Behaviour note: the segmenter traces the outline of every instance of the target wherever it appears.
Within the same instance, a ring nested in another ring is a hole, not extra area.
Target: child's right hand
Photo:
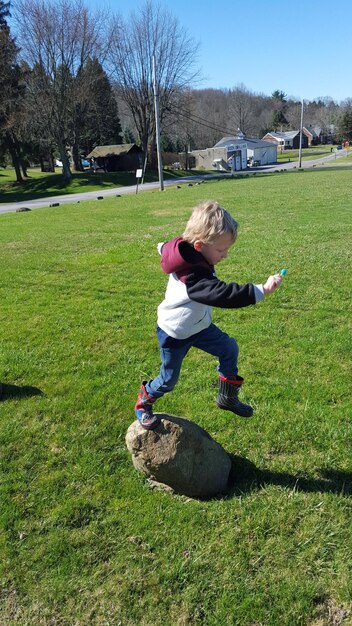
[[[283,277],[283,276],[278,273],[269,277],[266,282],[263,286],[265,295],[268,295],[274,292],[280,285],[282,281]]]

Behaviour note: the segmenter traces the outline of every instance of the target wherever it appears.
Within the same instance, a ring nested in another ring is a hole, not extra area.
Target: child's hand
[[[268,295],[274,292],[280,285],[282,281],[283,277],[283,276],[278,273],[269,277],[266,282],[263,286],[265,295]]]

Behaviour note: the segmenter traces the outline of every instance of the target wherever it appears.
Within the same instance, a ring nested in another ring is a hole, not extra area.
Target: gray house
[[[277,147],[272,143],[257,139],[246,137],[243,133],[239,132],[237,136],[223,137],[214,147],[203,150],[196,150],[189,153],[191,160],[191,167],[195,169],[213,169],[226,172],[245,170],[249,164],[263,165],[277,162]]]
[[[229,172],[233,169],[237,171],[246,169],[247,165],[247,158],[246,143],[242,138],[236,137],[225,138],[216,144],[214,147],[202,150],[194,150],[189,153],[190,165],[192,169],[213,169],[218,171]],[[224,139],[229,140],[227,143]]]
[[[264,165],[276,163],[277,159],[277,148],[273,143],[254,138],[250,138],[241,133],[246,149],[246,166],[255,164],[260,165]],[[216,144],[216,146],[223,146],[229,149],[234,141],[235,138],[231,137],[225,137]]]

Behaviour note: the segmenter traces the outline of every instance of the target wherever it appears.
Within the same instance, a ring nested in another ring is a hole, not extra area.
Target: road
[[[129,193],[136,193],[136,186],[129,186],[127,187],[119,187],[107,190],[84,192],[73,194],[60,195],[33,200],[0,204],[0,213],[16,212],[20,209],[26,208],[30,209],[46,207],[59,204],[76,203],[83,201],[114,197]],[[209,179],[222,177],[226,178],[231,176],[231,174],[217,172],[219,173],[213,174],[200,175],[169,180],[164,180],[164,187],[174,186],[184,184],[194,184]],[[298,161],[294,162],[262,166],[245,170],[245,173],[267,173],[298,168]],[[340,150],[320,159],[306,160],[302,162],[302,169],[315,167],[328,161],[337,160],[341,157],[349,153],[345,150]],[[153,182],[144,184],[139,186],[138,192],[156,189],[159,189],[159,182]],[[239,175],[244,173],[244,171],[239,171]]]

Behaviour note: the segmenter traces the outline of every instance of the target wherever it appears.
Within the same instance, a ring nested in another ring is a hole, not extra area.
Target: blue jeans
[[[208,328],[184,340],[178,340],[171,337],[157,326],[157,332],[160,348],[161,359],[162,363],[159,376],[149,382],[145,385],[148,395],[155,399],[162,397],[166,393],[172,391],[178,381],[183,360],[191,347],[195,347],[219,358],[218,371],[222,376],[227,377],[238,373],[237,363],[239,351],[238,345],[235,339],[230,337],[218,328],[215,324],[211,324]]]

